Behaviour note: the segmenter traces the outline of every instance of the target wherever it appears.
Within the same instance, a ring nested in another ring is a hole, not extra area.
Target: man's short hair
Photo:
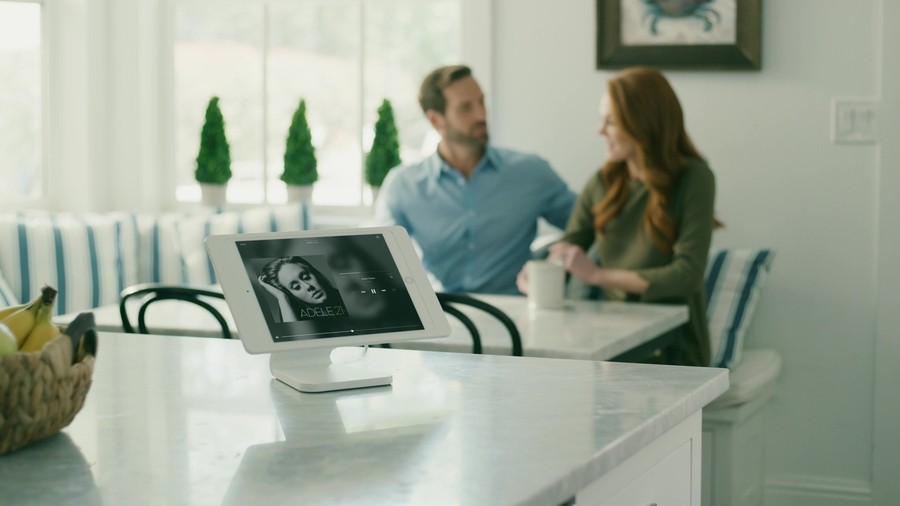
[[[419,103],[424,113],[432,109],[444,115],[446,106],[446,99],[443,92],[445,88],[452,83],[461,79],[472,75],[472,71],[468,66],[462,65],[451,65],[437,68],[426,76],[421,85],[419,96]]]

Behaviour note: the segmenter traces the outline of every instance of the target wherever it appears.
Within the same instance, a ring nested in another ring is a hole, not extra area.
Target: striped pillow
[[[707,268],[705,286],[707,301],[707,317],[709,325],[711,346],[712,366],[733,369],[738,364],[747,328],[753,313],[765,278],[770,268],[774,253],[768,249],[722,249],[711,255]]]
[[[136,282],[137,235],[132,223],[124,213],[75,215],[66,213],[53,214],[39,213],[4,215],[0,219],[0,267],[19,301],[31,300],[45,283],[58,289],[54,314],[69,313],[118,302],[119,293],[124,287]]]
[[[212,207],[198,211],[187,212],[153,213],[142,213],[133,215],[134,225],[137,229],[140,237],[138,275],[139,280],[144,281],[178,285],[183,283],[183,264],[177,236],[177,226],[179,222],[187,220],[198,219],[205,220],[216,212]]]
[[[204,240],[209,235],[304,230],[308,228],[308,219],[304,204],[298,203],[280,206],[260,207],[238,212],[226,212],[211,216],[190,218],[178,222],[176,226],[182,264],[182,282],[188,285],[205,286],[217,283],[215,272],[206,252]]]
[[[2,271],[0,271],[0,308],[8,307],[18,305],[19,303],[14,293],[6,281],[3,276]]]

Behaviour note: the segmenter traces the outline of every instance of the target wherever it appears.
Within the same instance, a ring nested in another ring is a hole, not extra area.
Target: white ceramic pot
[[[227,202],[226,200],[227,184],[198,183],[201,189],[201,203],[205,206],[211,206],[215,207],[223,205]]]
[[[286,185],[287,193],[287,198],[288,202],[311,202],[313,190],[313,185]]]

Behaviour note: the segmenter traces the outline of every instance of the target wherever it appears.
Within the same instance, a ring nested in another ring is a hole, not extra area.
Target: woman
[[[330,281],[306,260],[298,256],[289,256],[275,259],[266,264],[263,269],[263,275],[259,276],[260,285],[277,300],[283,322],[320,317],[346,316],[346,312],[339,292],[331,285]]]
[[[561,241],[550,248],[550,260],[559,259],[571,274],[586,283],[601,287],[606,298],[633,301],[686,304],[691,318],[682,328],[680,341],[647,361],[699,366],[709,366],[710,350],[703,280],[713,228],[719,225],[714,216],[715,177],[685,131],[681,106],[672,88],[660,72],[649,68],[628,68],[609,81],[600,108],[602,125],[599,132],[607,141],[607,159],[600,171],[589,180],[580,196]],[[599,267],[584,252],[596,242]],[[526,273],[519,276],[519,290],[527,288]]]

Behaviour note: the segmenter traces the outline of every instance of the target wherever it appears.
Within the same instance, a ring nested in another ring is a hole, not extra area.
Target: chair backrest
[[[163,300],[175,300],[187,302],[196,305],[205,309],[214,317],[221,327],[221,338],[231,339],[232,335],[227,322],[220,312],[203,298],[226,299],[221,292],[192,287],[151,283],[145,283],[131,286],[123,290],[120,295],[119,309],[124,331],[128,333],[153,333],[148,330],[145,319],[148,307],[155,302]],[[137,331],[133,326],[129,317],[127,309],[127,301],[132,298],[142,299],[137,314]]]
[[[473,340],[473,353],[478,354],[482,353],[481,335],[472,319],[455,306],[460,305],[469,306],[481,310],[499,320],[508,331],[512,344],[512,356],[523,356],[521,336],[514,322],[501,310],[493,305],[465,294],[439,292],[436,295],[444,311],[458,319],[468,330]]]

